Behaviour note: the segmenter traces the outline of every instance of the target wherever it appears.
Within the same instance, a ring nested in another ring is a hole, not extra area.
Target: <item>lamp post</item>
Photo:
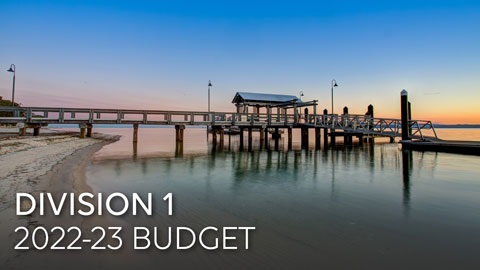
[[[332,79],[331,86],[331,104],[332,102],[331,106],[332,106],[331,114],[334,114],[334,105],[333,90],[334,87],[338,87],[338,85],[335,79]]]
[[[212,86],[212,84],[210,80],[209,79],[208,88],[208,111],[210,114],[210,89]]]
[[[13,107],[15,103],[14,101],[15,85],[15,74],[16,68],[14,64],[11,64],[10,68],[6,71],[11,72],[13,72],[13,77],[12,94],[12,105]]]
[[[304,95],[303,91],[300,91],[299,94],[300,101]]]

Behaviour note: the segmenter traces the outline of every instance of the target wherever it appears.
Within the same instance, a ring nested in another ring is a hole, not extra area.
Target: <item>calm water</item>
[[[299,134],[294,133],[294,150],[238,152],[238,135],[229,143],[227,138],[224,149],[214,148],[207,141],[205,129],[186,129],[183,153],[175,148],[174,130],[162,128],[148,129],[139,129],[139,144],[135,147],[131,143],[132,129],[96,129],[100,132],[123,135],[121,140],[105,147],[95,155],[93,164],[87,170],[88,183],[97,191],[106,192],[142,193],[153,192],[156,199],[155,215],[151,217],[123,217],[121,221],[130,226],[187,226],[198,229],[207,226],[256,226],[250,249],[231,252],[194,250],[187,252],[173,251],[165,254],[155,251],[131,254],[124,264],[139,267],[164,263],[193,267],[207,264],[211,267],[259,268],[274,267],[286,268],[303,267],[381,268],[386,269],[398,268],[477,269],[480,265],[480,157],[441,153],[402,152],[398,144],[380,143],[349,147],[340,147],[336,150],[300,151]],[[480,140],[480,130],[440,129],[438,133],[440,137],[447,139]],[[174,217],[165,216],[166,208],[161,198],[169,192],[174,194]],[[310,146],[314,145],[312,132]]]

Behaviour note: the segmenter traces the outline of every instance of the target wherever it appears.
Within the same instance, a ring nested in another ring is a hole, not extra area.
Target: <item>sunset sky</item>
[[[207,83],[212,80],[212,111],[233,111],[232,98],[237,91],[274,93],[296,95],[303,90],[306,100],[319,99],[320,109],[330,108],[330,87],[332,78],[340,85],[335,90],[335,111],[340,113],[342,106],[348,106],[351,113],[365,113],[367,105],[373,104],[378,117],[399,117],[400,90],[407,89],[413,108],[413,118],[433,120],[437,123],[480,123],[480,2],[456,0],[350,1],[261,1],[113,1],[37,1],[0,1],[0,96],[11,99],[12,74],[6,71],[12,63],[16,65],[16,101],[26,106],[43,106],[195,110],[207,110]]]

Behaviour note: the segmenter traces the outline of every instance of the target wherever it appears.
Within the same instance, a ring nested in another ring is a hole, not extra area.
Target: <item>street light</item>
[[[301,100],[304,95],[302,90],[301,92],[300,90],[299,94],[300,100]]]
[[[208,88],[208,111],[210,114],[210,89],[212,86],[212,84],[210,80],[209,79]]]
[[[332,107],[331,114],[334,114],[334,106],[333,89],[334,87],[338,87],[338,85],[335,79],[332,79],[331,86],[331,99]]]
[[[10,68],[6,71],[11,72],[13,72],[13,79],[12,94],[12,98],[11,103],[12,101],[12,105],[13,107],[15,103],[14,102],[15,85],[15,72],[16,68],[14,64],[11,64]]]

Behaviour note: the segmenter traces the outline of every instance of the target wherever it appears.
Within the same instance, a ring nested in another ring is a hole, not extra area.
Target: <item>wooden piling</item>
[[[336,138],[335,129],[331,129],[330,131],[330,135],[331,145],[333,148],[336,144]]]
[[[93,125],[91,124],[87,124],[86,126],[87,130],[86,137],[90,138],[91,136],[92,138],[92,133]]]
[[[136,143],[138,142],[138,129],[139,125],[137,124],[133,124],[133,142]]]
[[[315,128],[315,148],[316,150],[320,150],[321,148],[321,133],[320,128],[316,127]]]
[[[248,129],[248,151],[252,151],[252,146],[253,140],[252,129],[254,128],[250,127]]]
[[[308,139],[309,141],[308,131],[309,131],[307,127],[302,127],[301,130],[301,148],[304,149],[308,149]]]
[[[177,141],[176,143],[175,152],[175,157],[182,157],[183,155],[183,141],[181,142]],[[183,134],[183,131],[182,132]]]
[[[40,136],[40,128],[42,128],[38,125],[34,125],[36,126],[33,126],[33,136]]]
[[[240,136],[239,141],[240,139],[239,146],[239,150],[242,151],[244,150],[244,128],[240,127]]]
[[[232,130],[230,127],[228,134],[228,149],[230,152],[231,148],[231,136]]]
[[[267,132],[266,128],[262,127],[261,127],[259,132],[260,140],[260,148],[261,150],[264,146],[264,142],[265,138],[264,133]]]
[[[344,136],[344,144],[347,145],[352,145],[353,139],[351,134],[345,133]]]
[[[323,133],[323,139],[324,137],[323,141],[324,145],[324,149],[327,149],[328,147],[328,130],[329,129],[325,128],[323,130],[324,135]]]
[[[324,149],[327,149],[328,147],[328,130],[329,129],[325,128],[323,130],[323,136],[324,140],[323,138]],[[323,115],[327,115],[328,114],[328,110],[325,108],[323,111]]]
[[[346,133],[348,132],[343,132],[344,141],[344,145],[351,145],[351,141],[352,137],[351,134]],[[348,113],[348,109],[346,106],[344,109],[344,115],[346,111],[347,115]]]
[[[264,134],[264,143],[265,149],[269,149],[269,135],[268,128],[266,128]]]
[[[85,124],[81,124],[79,125],[80,129],[80,138],[85,138],[86,136],[86,126]]]
[[[25,136],[26,134],[26,125],[23,123],[18,123],[17,126],[19,129],[19,136]]]
[[[185,125],[175,125],[176,135],[176,142],[181,143],[183,143],[184,139],[184,133]]]
[[[224,128],[222,127],[219,128],[220,142],[220,144],[223,148],[224,142]]]
[[[217,143],[217,128],[213,126],[212,127],[211,131],[212,135],[212,142],[215,146]]]
[[[292,150],[292,139],[293,137],[292,132],[292,128],[290,127],[287,128],[288,134],[288,150]]]
[[[133,142],[132,144],[133,146],[133,150],[132,148],[133,152],[133,157],[135,158],[137,157],[138,149],[138,144],[137,142]]]
[[[279,149],[279,137],[280,139],[279,128],[277,127],[275,127],[274,136],[275,146],[274,146],[276,151],[280,150]]]
[[[85,138],[86,136],[86,129],[87,128],[83,127],[81,128],[80,129],[80,138]]]

